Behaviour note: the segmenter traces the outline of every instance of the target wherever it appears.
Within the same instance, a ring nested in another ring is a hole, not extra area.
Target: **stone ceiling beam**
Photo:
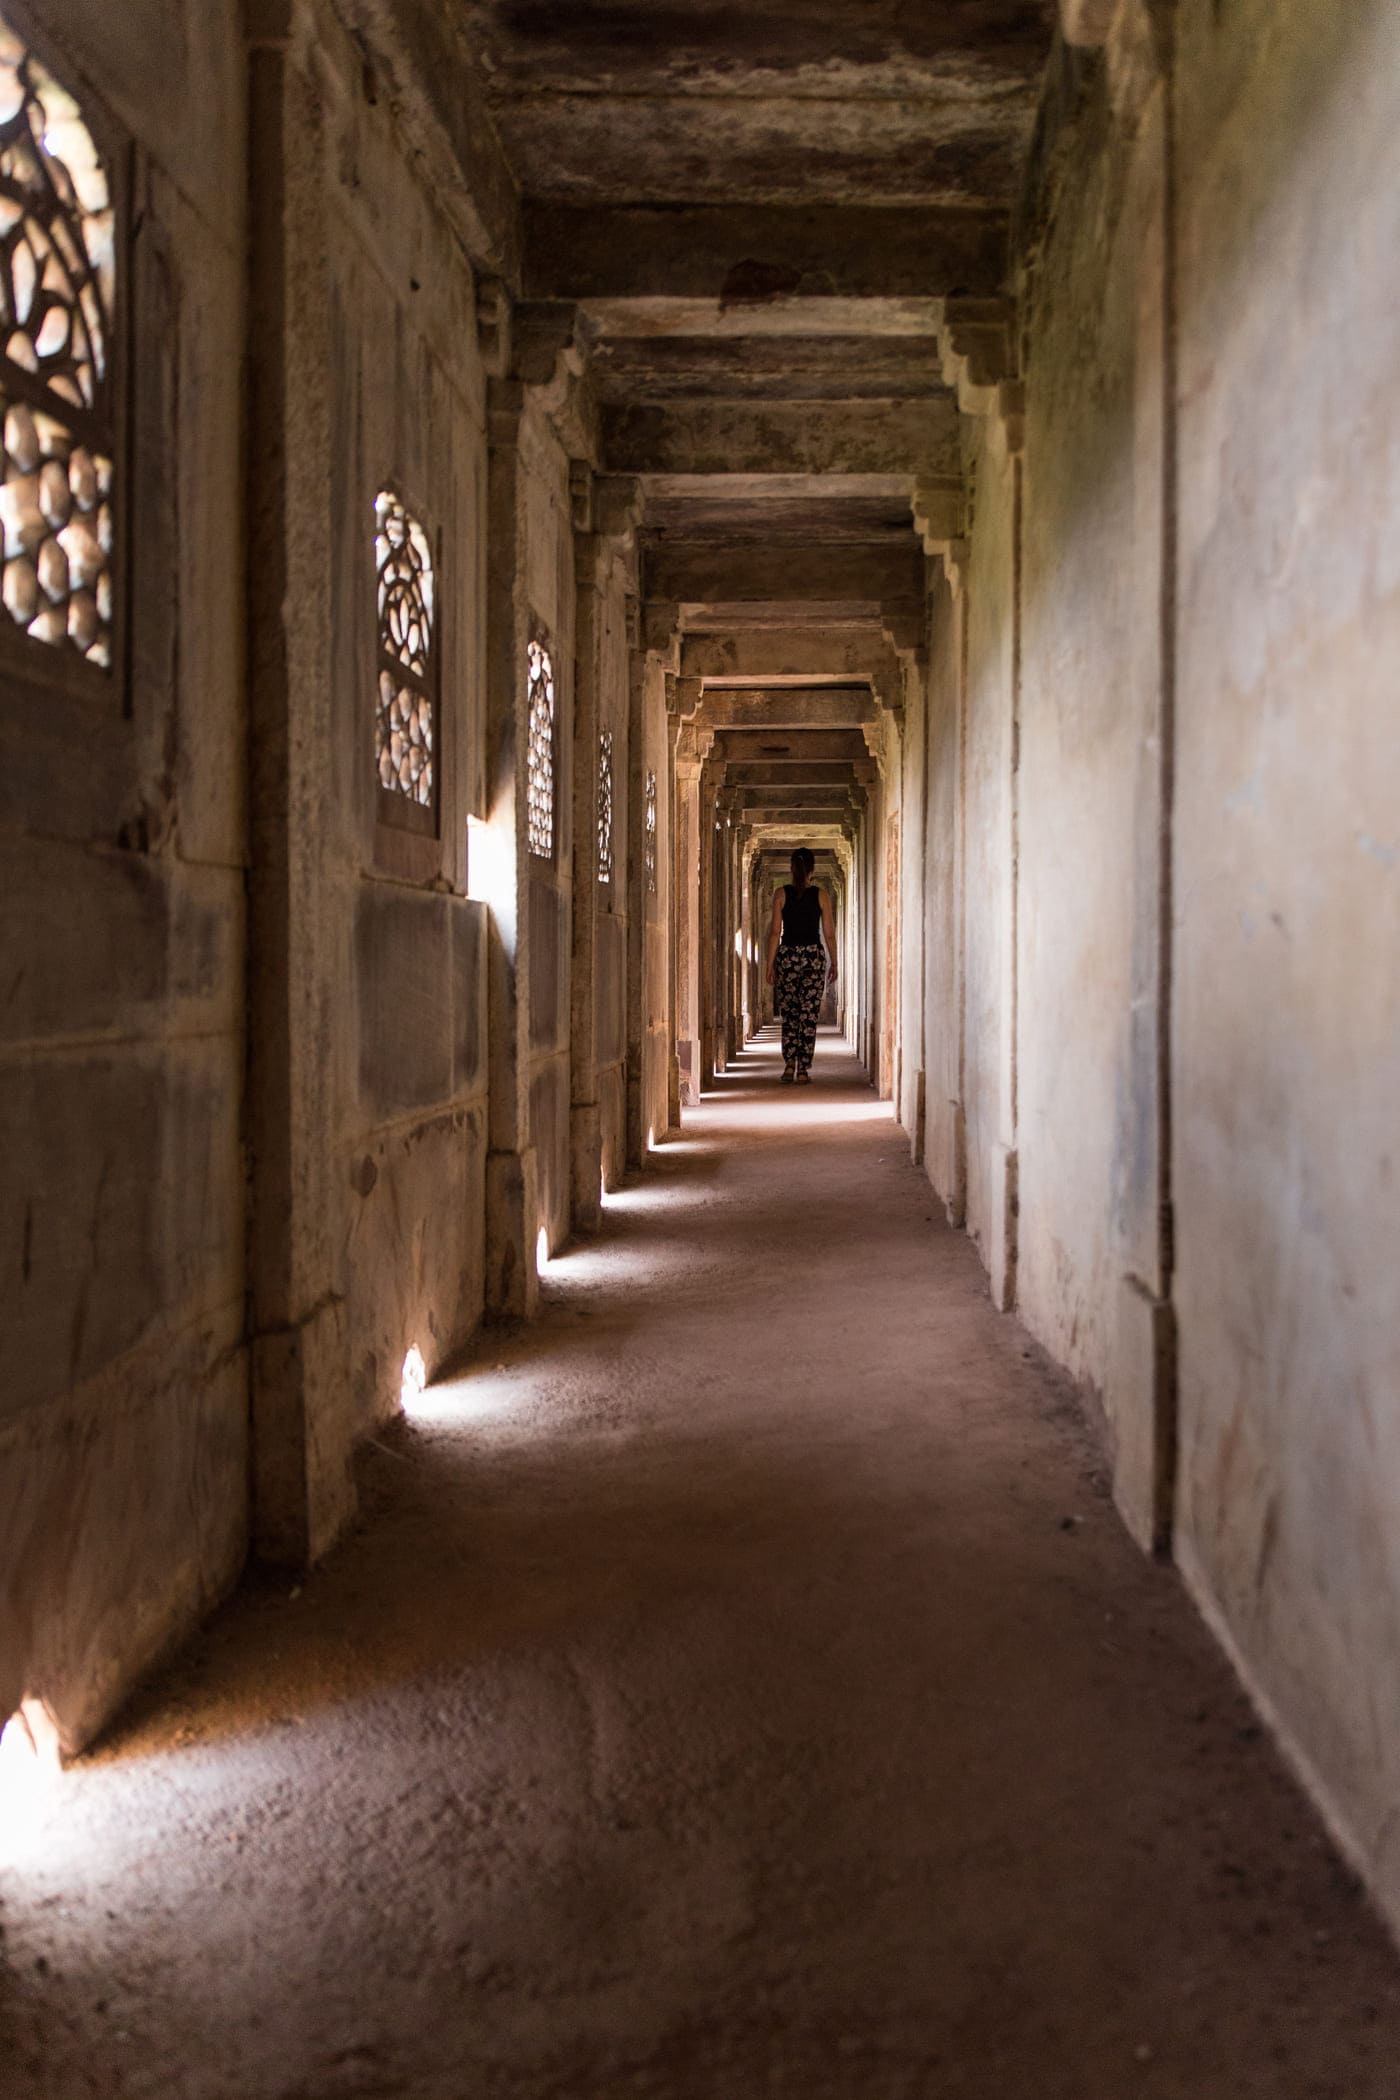
[[[940,336],[926,333],[912,336],[854,335],[787,335],[759,332],[721,336],[617,337],[598,333],[584,307],[578,307],[593,348],[594,371],[602,400],[634,403],[695,395],[729,399],[933,399],[946,391]]]
[[[760,303],[722,304],[718,298],[651,296],[640,292],[629,296],[589,298],[580,303],[593,336],[622,342],[652,340],[674,344],[684,340],[725,343],[749,338],[797,342],[859,339],[872,343],[898,339],[921,340],[932,346],[942,329],[945,301],[937,297],[782,296]]]
[[[957,474],[960,463],[959,415],[952,396],[912,401],[729,401],[690,396],[634,406],[609,405],[602,411],[602,447],[609,467],[616,472],[655,475],[815,475],[932,477]]]
[[[899,687],[899,667],[896,653],[877,630],[759,630],[735,636],[682,636],[681,667],[687,676],[733,684],[760,685],[785,681],[798,684],[837,680],[869,682],[879,690],[893,694]]]
[[[740,814],[741,821],[773,825],[780,824],[800,825],[819,824],[838,826],[853,819],[856,813],[854,805],[844,801],[837,803],[828,801],[811,805],[796,803],[789,806],[754,803],[746,805]]]
[[[752,314],[778,301],[810,295],[824,300],[935,298],[951,294],[992,295],[1000,290],[1007,259],[1008,217],[999,208],[827,205],[818,212],[807,205],[575,205],[528,200],[523,209],[525,251],[524,290],[529,297],[598,300],[675,298],[715,302],[722,311]]]
[[[848,780],[832,787],[806,787],[783,781],[758,781],[748,787],[736,787],[732,780],[727,784],[735,788],[735,806],[746,808],[845,808],[858,781]]]
[[[859,728],[814,730],[809,729],[787,730],[776,736],[767,729],[722,730],[716,735],[715,754],[730,762],[753,763],[768,760],[804,759],[862,761],[868,756],[868,746]]]
[[[838,497],[828,494],[737,495],[721,486],[714,493],[701,477],[688,483],[689,492],[679,496],[657,496],[654,481],[645,481],[647,533],[651,546],[717,544],[781,550],[791,557],[819,544],[847,544],[859,540],[883,549],[908,544],[912,482],[908,479],[891,495]],[[784,477],[788,481],[801,489],[800,479]]]
[[[756,688],[705,687],[700,702],[708,721],[720,731],[736,728],[762,731],[767,736],[817,729],[857,729],[877,716],[878,704],[868,686],[854,687],[836,685],[814,687],[799,685]]]
[[[792,549],[706,542],[699,544],[676,543],[646,548],[644,556],[648,595],[687,605],[785,601],[833,602],[920,599],[924,590],[923,551],[911,538],[909,544],[884,547],[866,541],[821,543],[795,557]]]
[[[788,792],[792,788],[816,788],[845,787],[853,781],[852,760],[763,760],[748,762],[727,759],[725,779],[730,786]]]

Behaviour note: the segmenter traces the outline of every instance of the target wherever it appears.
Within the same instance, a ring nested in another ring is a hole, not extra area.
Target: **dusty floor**
[[[611,1200],[601,1241],[552,1265],[542,1324],[503,1342],[368,1460],[363,1530],[300,1592],[250,1587],[99,1756],[65,1777],[51,1824],[11,1835],[3,1902],[5,2100],[167,2095],[189,2100],[413,2100],[966,2096],[990,2100],[1393,2100],[1400,2088],[1400,1974],[1388,1945],[1277,1763],[1172,1576],[1137,1557],[1105,1500],[1090,1439],[1016,1326],[990,1310],[974,1249],[944,1227],[887,1114],[829,1036],[810,1093],[779,1091],[772,1044],[752,1049],[643,1183]]]

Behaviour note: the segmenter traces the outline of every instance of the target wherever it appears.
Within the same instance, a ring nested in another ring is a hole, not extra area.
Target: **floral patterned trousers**
[[[807,1072],[813,1060],[818,1019],[827,973],[827,956],[820,946],[790,947],[780,947],[775,960],[775,1003],[782,1022],[782,1050],[785,1064],[795,1065],[799,1072]]]

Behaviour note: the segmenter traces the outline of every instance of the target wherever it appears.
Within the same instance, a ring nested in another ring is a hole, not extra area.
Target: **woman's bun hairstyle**
[[[791,853],[791,869],[795,888],[803,888],[810,881],[815,867],[815,856],[811,849],[801,846]]]

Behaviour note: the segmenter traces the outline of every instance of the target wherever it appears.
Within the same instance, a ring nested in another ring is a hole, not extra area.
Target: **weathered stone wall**
[[[471,275],[450,228],[419,181],[383,102],[366,94],[360,57],[327,15],[320,24],[319,75],[326,116],[320,178],[331,201],[328,257],[335,432],[323,528],[331,543],[331,746],[327,758],[321,881],[336,1016],[334,1125],[323,1134],[332,1153],[338,1263],[333,1287],[345,1297],[347,1439],[398,1406],[405,1353],[416,1345],[430,1373],[470,1335],[483,1307],[482,1219],[487,1079],[485,905],[467,898],[467,814],[480,812],[485,652],[485,393]],[[396,828],[374,772],[373,721],[379,662],[373,551],[375,495],[387,486],[405,499],[428,533],[436,578],[438,836],[427,839]]]
[[[994,447],[987,422],[979,421],[969,430],[969,481],[975,493],[971,575],[967,610],[966,725],[963,790],[965,831],[965,1033],[966,1221],[991,1274],[999,1303],[1008,1303],[1014,1286],[1008,1263],[1013,1139],[1010,1102],[1012,1079],[1012,901],[1011,824],[1015,565],[1014,466]]]
[[[1400,1541],[1395,1484],[1400,1480],[1400,1164],[1400,752],[1394,682],[1400,647],[1400,381],[1394,259],[1400,251],[1400,14],[1383,0],[1358,0],[1343,9],[1279,9],[1251,0],[1221,10],[1194,0],[1180,20],[1180,510],[1176,1000],[1173,1048],[1181,1349],[1181,1551],[1191,1576],[1396,1919],[1400,1922]]]
[[[965,1220],[964,1120],[961,1101],[962,925],[959,877],[962,818],[961,744],[962,726],[962,614],[939,560],[929,567],[928,674],[926,684],[924,786],[927,805],[922,867],[923,1013],[926,1118],[924,1160],[927,1175],[957,1224]]]
[[[602,1181],[611,1188],[621,1180],[626,1164],[626,1066],[628,926],[628,865],[633,823],[639,820],[633,809],[633,773],[629,743],[629,672],[625,565],[613,559],[603,600],[600,638],[599,729],[612,737],[612,877],[606,885],[596,879],[596,848],[592,903],[596,918],[594,1030],[600,1122]]]
[[[670,1019],[671,933],[671,890],[675,856],[671,825],[672,800],[668,782],[671,760],[664,671],[652,656],[643,659],[641,700],[643,728],[642,777],[654,770],[657,782],[656,890],[641,886],[644,921],[640,1015],[640,1095],[631,1129],[631,1166],[642,1165],[645,1144],[663,1136],[673,1121],[671,1094],[674,1041]]]
[[[1104,1405],[1120,1506],[1145,1544],[1175,1520],[1175,1549],[1194,1591],[1392,1916],[1400,1918],[1400,1851],[1392,1810],[1400,1780],[1400,1548],[1392,1483],[1400,1472],[1395,1259],[1400,1210],[1392,1137],[1400,1124],[1397,843],[1400,759],[1386,670],[1400,643],[1393,430],[1400,422],[1400,374],[1389,265],[1400,230],[1400,18],[1380,3],[1322,11],[1194,0],[1153,12],[1123,0],[1105,54],[1058,54],[1048,84],[1019,247],[1025,451],[996,465],[997,417],[978,421],[974,442],[964,762],[952,730],[954,624],[941,593],[931,626],[927,971],[929,1175],[955,1201],[955,1131],[939,1134],[938,1045],[950,1094],[955,1040],[965,1065],[968,1218],[1001,1296]],[[958,886],[938,812],[964,801],[966,1002],[962,1036],[942,898]],[[996,1219],[998,1144],[1014,1154],[1003,1221]]]
[[[570,1085],[569,1080],[570,928],[573,852],[573,677],[575,598],[568,458],[538,400],[531,395],[521,427],[522,499],[524,518],[523,587],[531,627],[548,641],[554,667],[556,704],[555,841],[552,859],[529,855],[528,1052],[526,1067],[530,1141],[534,1149],[538,1220],[554,1249],[568,1238],[570,1218]]]
[[[1121,1278],[1151,1274],[1157,1155],[1152,1057],[1157,919],[1157,731],[1160,700],[1161,476],[1161,89],[1145,110],[1114,113],[1106,65],[1082,62],[1073,122],[1061,139],[1060,191],[1028,285],[1018,828],[1018,1310],[1046,1345],[1115,1412],[1143,1396],[1122,1394],[1111,1372]]]
[[[7,1376],[0,1402],[0,1721],[25,1693],[47,1700],[71,1744],[87,1739],[131,1679],[227,1589],[242,1559],[247,1521],[247,1363],[243,1345],[243,740],[239,405],[243,280],[243,68],[231,16],[188,1],[113,9],[91,0],[26,8],[39,54],[75,95],[103,147],[131,142],[135,231],[121,288],[136,408],[119,462],[128,509],[116,559],[134,587],[127,660],[82,692],[43,648],[7,628],[0,663],[0,888],[3,892],[0,1127]]]

